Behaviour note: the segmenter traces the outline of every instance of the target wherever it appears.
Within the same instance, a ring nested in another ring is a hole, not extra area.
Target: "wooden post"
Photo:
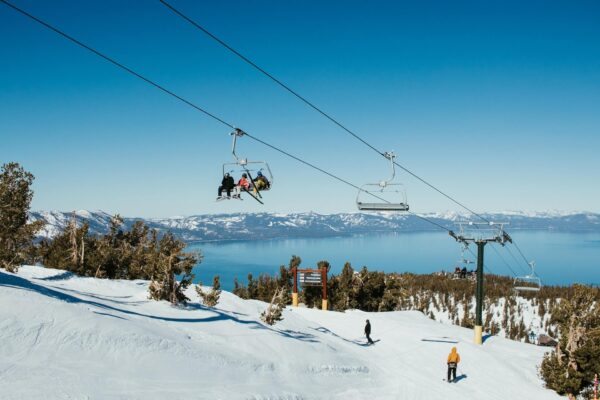
[[[292,306],[294,307],[298,307],[298,295],[297,274],[298,270],[297,266],[293,266],[293,281],[292,302]]]
[[[322,282],[322,310],[326,311],[327,310],[328,310],[327,287],[327,269],[326,265],[321,266]]]

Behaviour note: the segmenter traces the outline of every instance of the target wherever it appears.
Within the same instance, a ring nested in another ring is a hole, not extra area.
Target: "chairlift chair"
[[[533,261],[529,263],[531,271],[528,275],[520,276],[514,278],[514,285],[513,289],[518,292],[537,292],[541,290],[542,284],[541,280],[535,273],[535,262]]]
[[[256,179],[258,171],[259,172],[264,175],[269,182],[269,186],[268,186],[259,190],[262,192],[269,191],[273,185],[273,175],[267,162],[261,161],[245,161],[243,164],[234,162],[230,163],[224,163],[222,169],[222,174],[224,177],[227,172],[235,179],[239,179],[244,172],[254,181]]]
[[[461,257],[460,262],[463,266],[464,267],[468,267],[470,263],[471,264],[474,264],[475,262],[465,256],[465,253],[468,248],[468,244],[464,243],[462,243],[461,250]]]
[[[395,155],[393,152],[387,152],[383,155],[390,160],[392,169],[392,175],[390,179],[381,181],[377,183],[368,183],[361,186],[356,199],[357,208],[362,211],[383,211],[404,212],[410,210],[407,201],[406,191],[403,184],[393,182],[395,175],[395,165],[394,161]]]
[[[224,163],[222,166],[222,176],[228,173],[235,179],[239,179],[243,173],[247,174],[252,188],[248,193],[258,201],[262,203],[261,198],[261,192],[268,191],[273,187],[273,176],[269,164],[265,161],[251,161],[246,158],[239,157],[236,152],[237,139],[246,133],[237,127],[231,134],[233,138],[232,148],[233,162]],[[268,180],[268,186],[263,188],[258,189],[255,184],[256,178],[259,172]]]

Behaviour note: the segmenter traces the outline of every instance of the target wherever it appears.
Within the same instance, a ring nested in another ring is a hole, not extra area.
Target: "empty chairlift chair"
[[[409,210],[406,197],[406,191],[403,184],[394,182],[395,174],[395,162],[394,164],[395,154],[392,152],[387,152],[383,155],[390,160],[392,171],[392,175],[390,179],[381,181],[377,183],[369,183],[362,186],[359,190],[356,200],[358,210],[365,211],[377,211],[400,212],[405,212]]]
[[[535,262],[531,261],[529,264],[531,270],[530,273],[524,276],[515,277],[514,281],[514,285],[513,289],[517,292],[537,292],[541,290],[542,284],[541,280],[535,273]]]

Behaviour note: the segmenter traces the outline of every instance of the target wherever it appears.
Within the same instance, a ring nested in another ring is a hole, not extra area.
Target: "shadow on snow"
[[[208,308],[198,304],[189,304],[183,309],[196,310],[201,310],[214,313],[214,316],[202,318],[178,318],[150,315],[120,308],[95,301],[82,299],[61,291],[42,286],[25,279],[12,274],[0,272],[0,286],[10,287],[34,292],[59,300],[69,303],[78,304],[83,304],[124,314],[143,317],[170,322],[189,323],[197,323],[223,321],[231,321],[248,326],[252,329],[264,329],[288,338],[304,341],[313,342],[318,342],[313,335],[288,330],[282,331],[271,328],[256,321],[250,320],[243,320],[215,309]],[[108,315],[119,318],[123,318],[110,314],[98,313],[104,315]],[[64,289],[66,291],[81,293],[73,290]]]
[[[370,346],[370,344],[369,343],[356,340],[347,339],[343,337],[324,327],[320,327],[316,328],[311,328],[322,333],[329,334],[348,343],[354,344],[359,346],[366,347]],[[372,342],[376,343],[380,341],[380,339],[377,339]]]

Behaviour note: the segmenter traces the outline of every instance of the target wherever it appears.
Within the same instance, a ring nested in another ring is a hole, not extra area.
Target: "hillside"
[[[473,331],[432,321],[419,312],[368,313],[357,311],[341,313],[299,308],[284,310],[284,320],[274,327],[264,326],[257,317],[266,305],[260,301],[242,300],[225,291],[217,309],[207,309],[199,304],[192,289],[187,294],[193,300],[187,307],[175,308],[166,303],[147,300],[147,281],[115,281],[76,277],[67,272],[37,267],[22,267],[17,275],[0,271],[0,383],[3,399],[79,398],[100,399],[362,399],[525,399],[556,399],[561,398],[543,387],[536,370],[544,352],[542,348],[491,336],[482,347],[471,344]],[[446,355],[452,346],[457,346],[462,358],[458,373],[462,378],[455,384],[444,382]],[[367,347],[361,334],[366,317],[372,321],[375,346]]]
[[[286,214],[270,213],[245,213],[202,215],[183,217],[144,219],[140,218],[124,218],[125,227],[129,227],[137,220],[144,220],[149,227],[164,231],[169,230],[186,241],[252,240],[278,238],[343,236],[361,234],[376,233],[433,231],[440,229],[413,215],[376,213],[356,213],[320,214],[311,212]],[[518,230],[542,230],[568,232],[600,232],[600,215],[591,213],[568,213],[546,212],[533,213],[515,212],[482,214],[487,219],[509,223],[509,231]],[[45,228],[39,233],[40,237],[52,238],[66,226],[72,213],[56,211],[41,211],[30,213],[30,220],[41,220],[45,222]],[[76,211],[77,221],[89,223],[91,233],[101,234],[106,233],[111,216],[103,211]],[[453,228],[456,221],[466,220],[468,215],[453,212],[422,214],[427,218],[441,225]]]

